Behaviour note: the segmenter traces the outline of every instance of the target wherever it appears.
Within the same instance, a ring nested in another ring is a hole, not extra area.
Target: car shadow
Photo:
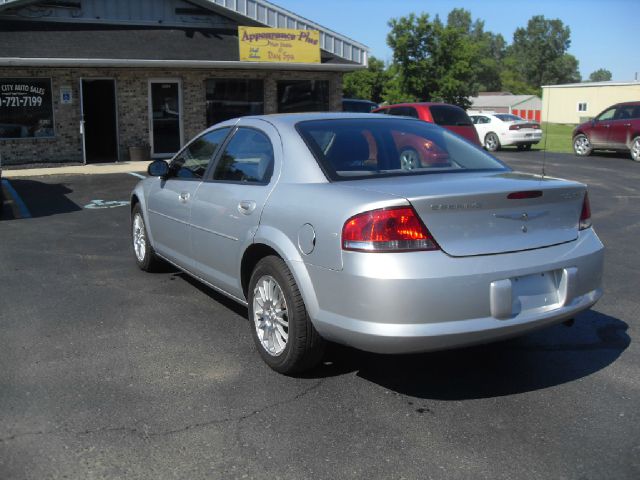
[[[175,276],[182,279],[218,303],[245,319],[248,319],[248,311],[246,306],[241,305],[235,301],[220,293],[196,279],[185,273],[176,269],[168,264],[168,269],[173,269],[175,272]]]
[[[578,316],[573,326],[558,325],[510,340],[474,347],[430,353],[398,356],[373,354],[333,345],[328,350],[321,366],[308,373],[305,377],[323,378],[354,372],[360,377],[392,391],[412,397],[424,399],[455,400],[475,399],[517,394],[546,388],[577,380],[603,369],[615,361],[629,345],[631,340],[627,333],[628,325],[619,319],[591,310]]]
[[[13,220],[25,218],[36,218],[78,211],[83,209],[66,196],[74,191],[63,184],[42,182],[24,179],[12,178],[9,183],[11,188],[17,192],[18,197],[3,184],[4,202],[1,220]]]
[[[589,310],[577,316],[572,326],[556,325],[520,337],[479,346],[436,352],[405,355],[385,355],[366,352],[340,345],[329,343],[320,366],[296,376],[300,378],[327,378],[353,373],[362,378],[394,392],[415,398],[441,400],[460,400],[496,397],[538,390],[574,381],[600,371],[614,362],[631,343],[626,322],[594,310]],[[175,270],[174,276],[184,280],[243,319],[247,320],[247,308],[239,304],[184,273]]]

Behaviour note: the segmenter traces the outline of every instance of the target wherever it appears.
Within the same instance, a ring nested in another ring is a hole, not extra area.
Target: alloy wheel
[[[255,285],[253,299],[253,318],[257,335],[260,342],[265,351],[273,356],[279,356],[285,349],[288,341],[289,323],[286,300],[282,289],[276,280],[272,276],[266,275],[261,277]]]
[[[640,137],[637,137],[633,142],[631,150],[631,158],[635,161],[640,161]]]
[[[418,154],[415,150],[409,149],[403,150],[400,155],[401,170],[412,170],[418,168],[419,164]]]
[[[132,237],[133,241],[133,246],[136,257],[139,262],[143,262],[146,254],[146,239],[144,221],[140,213],[136,213],[134,217],[133,226],[133,233]]]
[[[579,135],[574,141],[574,149],[575,153],[582,156],[587,154],[590,148],[590,144],[588,138],[583,135]]]

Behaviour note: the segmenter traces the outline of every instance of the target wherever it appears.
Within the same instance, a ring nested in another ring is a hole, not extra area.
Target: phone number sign
[[[49,137],[54,135],[52,96],[51,80],[47,78],[0,78],[0,139],[28,138],[39,137]]]

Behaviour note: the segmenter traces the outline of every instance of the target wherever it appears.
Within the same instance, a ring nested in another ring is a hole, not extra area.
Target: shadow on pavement
[[[37,181],[15,178],[17,179],[10,179],[10,183],[21,198],[29,212],[31,218],[43,217],[82,210],[81,207],[71,200],[66,196],[74,191],[63,184],[47,183]],[[5,197],[5,204],[2,217],[3,220],[18,219],[22,218],[20,209],[10,207],[15,199]]]
[[[306,376],[322,378],[339,375],[355,371],[358,376],[388,389],[408,396],[425,399],[456,400],[486,398],[520,393],[542,389],[576,380],[602,370],[615,361],[630,344],[630,338],[627,334],[628,325],[623,321],[592,310],[579,315],[573,327],[558,325],[515,339],[469,348],[421,354],[396,356],[372,354],[338,346],[331,346],[325,356],[324,364]]]
[[[600,371],[614,362],[631,343],[626,322],[594,310],[589,310],[577,316],[574,325],[570,327],[560,324],[509,340],[473,347],[437,352],[407,355],[385,355],[369,353],[330,343],[320,366],[299,376],[301,378],[326,378],[355,372],[360,377],[397,393],[421,399],[460,400],[496,397],[538,390],[574,381]],[[241,305],[183,273],[176,271],[175,278],[181,278],[242,318],[247,319],[247,308]]]

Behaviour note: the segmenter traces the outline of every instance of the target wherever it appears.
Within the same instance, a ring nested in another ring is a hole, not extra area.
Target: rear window
[[[296,128],[327,175],[332,180],[350,180],[360,177],[407,175],[447,172],[460,172],[493,170],[500,171],[509,170],[506,166],[482,150],[454,134],[446,130],[425,122],[408,119],[389,117],[374,118],[315,120],[297,123]]]
[[[523,118],[520,117],[512,114],[496,114],[495,116],[501,120],[505,122],[518,121],[523,121]]]
[[[472,124],[468,116],[463,109],[454,106],[446,105],[433,105],[429,107],[434,123],[443,126],[471,126]]]

